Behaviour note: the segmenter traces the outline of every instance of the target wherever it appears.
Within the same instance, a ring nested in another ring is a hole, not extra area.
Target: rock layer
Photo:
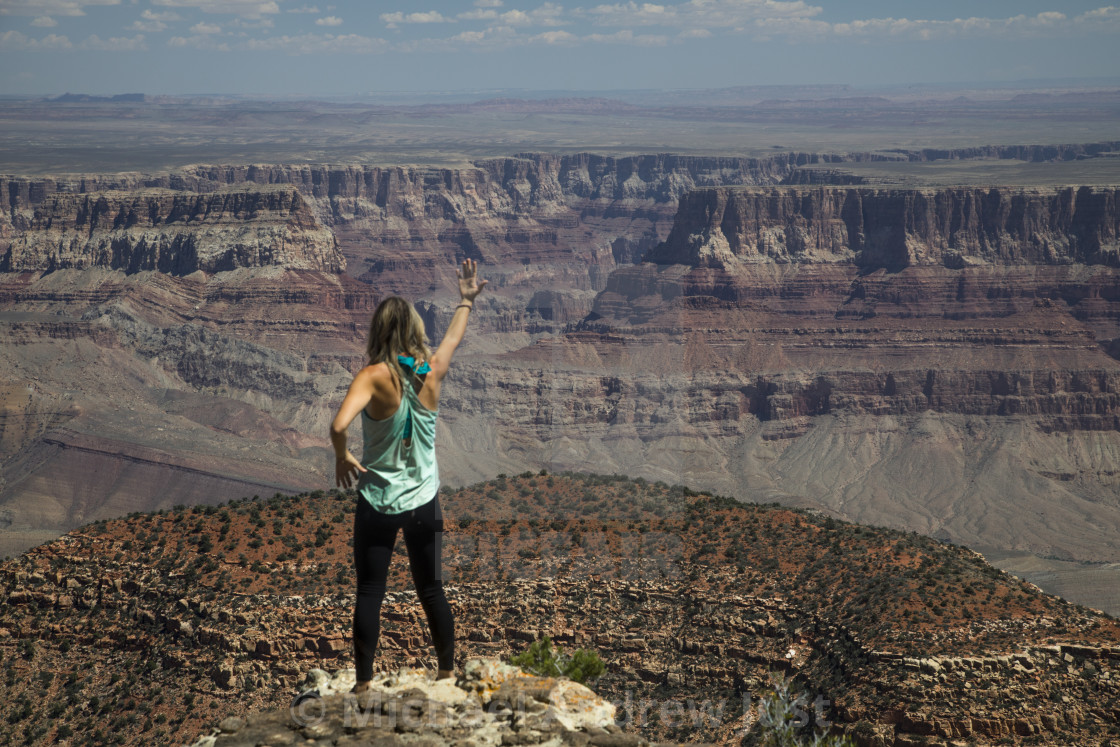
[[[211,273],[251,267],[279,266],[291,269],[339,272],[346,266],[330,231],[318,224],[310,208],[296,190],[280,188],[225,191],[205,194],[152,190],[82,194],[55,194],[44,198],[28,219],[13,221],[12,239],[0,242],[0,271],[20,272],[103,267],[132,273],[149,270],[181,276],[200,271]]]
[[[864,273],[880,269],[895,271],[914,265],[942,265],[956,270],[971,264],[1002,265],[1057,265],[1080,264],[1120,267],[1120,189],[1069,188],[1058,190],[1001,188],[907,189],[781,187],[766,189],[714,189],[694,191],[682,198],[673,231],[665,242],[646,255],[651,263],[714,267],[753,262],[802,263],[841,262],[857,265]]]
[[[176,463],[196,468],[194,441],[217,444],[253,469],[231,470],[228,476],[267,487],[269,470],[293,488],[330,484],[324,428],[358,365],[369,311],[386,291],[413,293],[433,339],[438,340],[454,303],[448,296],[454,259],[479,257],[490,279],[441,406],[441,468],[450,484],[526,469],[584,469],[635,474],[751,498],[827,509],[849,518],[915,529],[960,541],[1088,560],[1118,560],[1120,432],[1117,421],[1120,285],[1116,279],[1116,190],[776,188],[718,186],[788,179],[800,165],[859,157],[781,154],[772,159],[526,155],[456,169],[348,167],[202,167],[156,176],[122,175],[71,181],[13,180],[5,183],[7,231],[24,231],[46,201],[109,188],[182,190],[205,195],[236,185],[278,185],[303,199],[317,222],[335,231],[351,272],[373,284],[308,271],[240,270],[206,278],[68,270],[39,275],[8,273],[0,290],[12,387],[4,393],[4,454],[22,466],[7,479],[37,480],[34,496],[79,496],[84,475],[65,476],[59,451],[20,448],[40,436],[69,445],[68,433],[97,434],[129,444],[189,455]],[[67,375],[72,360],[103,375]],[[167,390],[182,392],[190,408],[170,402]],[[11,481],[0,492],[8,503],[16,490]],[[208,491],[206,501],[239,496]],[[677,194],[683,204],[670,231]]]
[[[285,187],[299,192],[321,224],[333,230],[351,274],[393,292],[415,296],[451,286],[454,277],[447,268],[466,256],[484,261],[493,281],[491,291],[532,294],[546,283],[562,291],[599,289],[614,266],[631,263],[666,236],[673,219],[677,199],[690,189],[710,186],[779,183],[798,167],[844,157],[802,153],[782,153],[765,159],[648,155],[618,158],[588,154],[561,156],[534,154],[481,161],[463,168],[265,165],[247,166],[197,166],[161,175],[120,174],[69,179],[0,177],[0,192],[7,200],[0,214],[0,242],[26,231],[43,204],[57,197],[115,191],[168,190],[187,193],[208,193],[233,187]],[[517,305],[519,316],[531,318],[522,299]]]
[[[487,700],[499,717],[478,726],[540,732],[550,707],[557,715],[582,694],[547,680],[501,681],[502,667],[469,664],[474,657],[507,657],[545,634],[564,647],[595,648],[608,667],[594,691],[618,707],[614,715],[631,739],[708,739],[739,743],[767,690],[776,671],[795,677],[819,718],[858,738],[877,731],[886,745],[952,745],[955,739],[1048,745],[1085,744],[1114,726],[1120,695],[1120,627],[1113,618],[1063,602],[990,567],[974,552],[910,533],[846,524],[816,513],[759,506],[620,477],[526,474],[446,493],[445,581],[455,617],[462,689],[398,670],[432,665],[422,606],[408,583],[404,554],[391,564],[377,661],[381,716],[402,716],[412,702],[457,719]],[[301,733],[320,712],[314,705],[288,710],[292,696],[313,683],[329,701],[353,684],[352,674],[303,673],[349,666],[354,597],[348,534],[355,495],[315,494],[134,516],[86,528],[0,566],[0,650],[15,673],[0,715],[36,744],[52,742],[51,725],[81,722],[90,707],[121,717],[124,744],[182,743],[226,717],[265,712],[221,727],[227,743],[291,742],[260,733],[270,726],[289,736],[325,738]],[[325,725],[335,737],[346,704],[335,701]],[[503,711],[520,697],[526,706],[513,720]],[[588,699],[593,711],[606,715],[605,703]]]
[[[254,747],[261,742],[293,742],[301,739],[334,740],[340,738],[371,743],[398,740],[402,734],[414,735],[432,747],[459,744],[466,738],[473,744],[531,744],[546,743],[640,747],[649,743],[636,735],[623,735],[615,720],[615,707],[584,686],[569,680],[528,676],[519,669],[491,658],[467,660],[460,679],[433,680],[426,670],[402,668],[397,673],[376,675],[365,693],[356,695],[349,692],[354,684],[354,670],[341,670],[332,676],[320,669],[310,671],[305,683],[309,688],[287,709],[226,718],[207,736],[200,737],[190,747]]]

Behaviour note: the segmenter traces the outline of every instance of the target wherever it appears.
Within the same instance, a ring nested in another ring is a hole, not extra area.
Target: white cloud
[[[563,7],[547,2],[540,7],[529,11],[515,10],[501,12],[491,9],[483,9],[468,11],[459,14],[455,17],[460,20],[471,21],[488,21],[507,26],[557,26],[565,24]]]
[[[222,30],[222,26],[215,24],[211,24],[204,22],[199,22],[190,28],[190,33],[198,35],[221,34]]]
[[[439,11],[432,11],[407,13],[399,12],[385,13],[380,15],[381,20],[390,28],[394,28],[399,24],[418,24],[437,23],[454,22],[454,19],[443,16]]]
[[[503,6],[503,0],[474,0],[474,6],[478,8],[497,8]]]
[[[114,37],[107,39],[102,39],[96,35],[92,35],[77,45],[77,48],[84,50],[117,52],[124,51],[144,51],[148,49],[143,33],[130,37]]]
[[[27,15],[39,17],[60,16],[81,16],[85,15],[84,7],[89,6],[110,6],[120,4],[120,0],[0,0],[0,15]]]
[[[149,33],[157,33],[166,30],[169,22],[182,20],[178,14],[172,11],[156,12],[146,8],[141,14],[141,19],[133,22],[128,28],[138,31]]]
[[[460,20],[484,20],[489,21],[498,19],[498,11],[490,9],[479,9],[460,13],[455,17]]]
[[[587,43],[606,44],[622,44],[636,46],[665,46],[669,40],[666,35],[636,34],[630,30],[622,30],[609,34],[593,34],[581,36],[565,30],[552,30],[534,34],[523,34],[515,26],[492,26],[482,31],[464,31],[443,39],[424,39],[398,43],[395,48],[402,51],[453,51],[457,49],[470,48],[482,51],[489,51],[534,45],[567,46],[576,46]]]
[[[168,28],[168,24],[161,21],[156,21],[136,20],[127,28],[134,30],[149,33],[155,33],[163,31]]]
[[[245,44],[245,48],[254,51],[281,51],[293,55],[302,54],[345,53],[366,54],[379,53],[387,50],[389,44],[382,39],[351,34],[336,35],[326,34],[304,34],[306,35],[270,37],[265,39],[251,39]]]
[[[487,37],[486,32],[482,31],[465,31],[450,37],[450,41],[455,42],[460,42],[470,44],[479,44],[484,42]]]
[[[168,40],[167,45],[174,48],[191,48],[210,51],[220,51],[227,52],[231,49],[228,43],[224,41],[220,41],[211,35],[196,35],[188,37],[175,36]]]
[[[280,13],[279,5],[273,0],[152,0],[153,5],[169,7],[184,7],[193,8],[210,13],[232,14],[247,18],[258,18],[264,15]]]
[[[507,26],[494,26],[481,31],[464,31],[443,39],[430,38],[413,40],[397,43],[395,49],[406,52],[417,51],[453,51],[468,48],[485,51],[524,45],[528,43],[529,37],[519,35],[514,28]]]
[[[625,44],[639,46],[664,46],[668,40],[665,35],[636,35],[628,28],[611,34],[593,34],[583,37],[588,41],[599,43]]]
[[[167,22],[181,21],[182,17],[173,11],[154,12],[148,8],[141,13],[141,18],[145,20]]]
[[[527,25],[531,23],[531,19],[530,15],[520,10],[512,10],[505,13],[501,14],[501,20],[507,24],[512,25]]]
[[[57,22],[52,18],[48,16],[41,16],[36,18],[31,22],[31,26],[47,28],[57,26]]]
[[[530,38],[531,42],[557,46],[571,46],[579,43],[579,37],[567,31],[560,30],[554,31],[543,32]]]
[[[274,28],[275,22],[269,18],[264,17],[254,20],[248,20],[244,18],[236,18],[231,20],[229,25],[240,28],[251,29],[269,29]]]
[[[1057,23],[1066,20],[1065,14],[1058,12],[1043,12],[1038,14],[1037,18],[1043,22],[1052,22]]]
[[[1073,20],[1075,27],[1096,31],[1117,32],[1120,28],[1120,7],[1108,6],[1085,12]]]
[[[50,34],[40,39],[32,38],[18,31],[12,30],[0,34],[0,51],[16,51],[65,50],[70,49],[74,46],[67,37],[54,34]]]
[[[0,33],[0,51],[53,51],[78,49],[92,51],[142,51],[147,49],[144,35],[138,34],[132,37],[114,37],[104,40],[94,34],[77,44],[72,43],[67,36],[51,34],[39,39],[32,38],[18,31],[11,31]]]
[[[1078,19],[1106,18],[1110,18],[1114,20],[1120,17],[1120,8],[1113,6],[1108,6],[1085,12]]]
[[[777,36],[794,38],[827,36],[926,40],[967,36],[1000,35],[1027,38],[1041,34],[1080,33],[1089,31],[1120,30],[1120,8],[1109,6],[1086,12],[1072,19],[1060,11],[1046,11],[1033,16],[1019,15],[1006,18],[969,17],[940,20],[897,18],[856,19],[835,23],[818,20],[823,8],[800,0],[691,0],[676,4],[642,3],[631,1],[574,9],[572,16],[590,20],[598,25],[626,29],[641,26],[676,27],[678,39],[705,38],[705,34],[726,30],[766,40]],[[614,35],[592,35],[589,39],[607,39]]]
[[[745,25],[760,19],[812,17],[822,12],[822,7],[809,5],[801,0],[691,0],[678,5],[630,2],[596,6],[588,10],[578,9],[575,14],[589,17],[601,25],[627,27],[641,25],[675,26],[679,28],[698,27],[713,29],[732,28]]]
[[[334,16],[327,16],[327,17],[316,19],[315,24],[319,26],[337,26],[342,25],[343,21],[339,18]]]
[[[1027,38],[1043,34],[1068,33],[1081,33],[1094,30],[1103,31],[1099,24],[1111,18],[1120,26],[1120,10],[1109,7],[1095,10],[1073,19],[1060,12],[1050,11],[1031,16],[1019,15],[1008,18],[992,18],[976,17],[935,20],[897,18],[866,19],[834,24],[823,24],[815,29],[787,26],[775,30],[786,34],[814,32],[849,37],[908,38],[926,40],[952,38],[997,36]]]
[[[513,10],[500,14],[500,19],[503,23],[514,26],[530,25],[541,26],[554,26],[562,24],[563,8],[547,1],[540,7],[527,12],[517,10]]]

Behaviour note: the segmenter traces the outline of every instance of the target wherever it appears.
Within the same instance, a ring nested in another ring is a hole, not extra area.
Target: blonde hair
[[[381,301],[371,318],[366,349],[370,364],[385,362],[398,381],[403,382],[406,374],[398,362],[397,355],[413,356],[418,365],[421,360],[427,361],[431,357],[423,321],[412,305],[405,299],[398,296],[390,296]]]

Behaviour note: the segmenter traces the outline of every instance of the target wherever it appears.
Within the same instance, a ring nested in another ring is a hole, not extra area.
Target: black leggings
[[[441,545],[443,521],[437,495],[429,502],[415,509],[398,514],[386,514],[376,511],[362,496],[358,498],[354,529],[354,554],[357,579],[357,598],[354,619],[354,637],[357,680],[364,681],[372,680],[372,665],[379,639],[380,608],[386,591],[387,577],[398,529],[402,529],[409,558],[411,572],[419,600],[426,614],[440,669],[453,670],[454,634],[454,621],[443,589],[441,567]]]

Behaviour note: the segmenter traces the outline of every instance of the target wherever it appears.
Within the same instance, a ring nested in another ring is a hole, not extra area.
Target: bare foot
[[[436,681],[444,679],[453,678],[454,674],[453,670],[445,670],[442,669],[438,670],[436,679]]]
[[[369,689],[371,685],[371,681],[358,681],[354,686],[351,691],[354,694],[359,694],[365,692]]]

